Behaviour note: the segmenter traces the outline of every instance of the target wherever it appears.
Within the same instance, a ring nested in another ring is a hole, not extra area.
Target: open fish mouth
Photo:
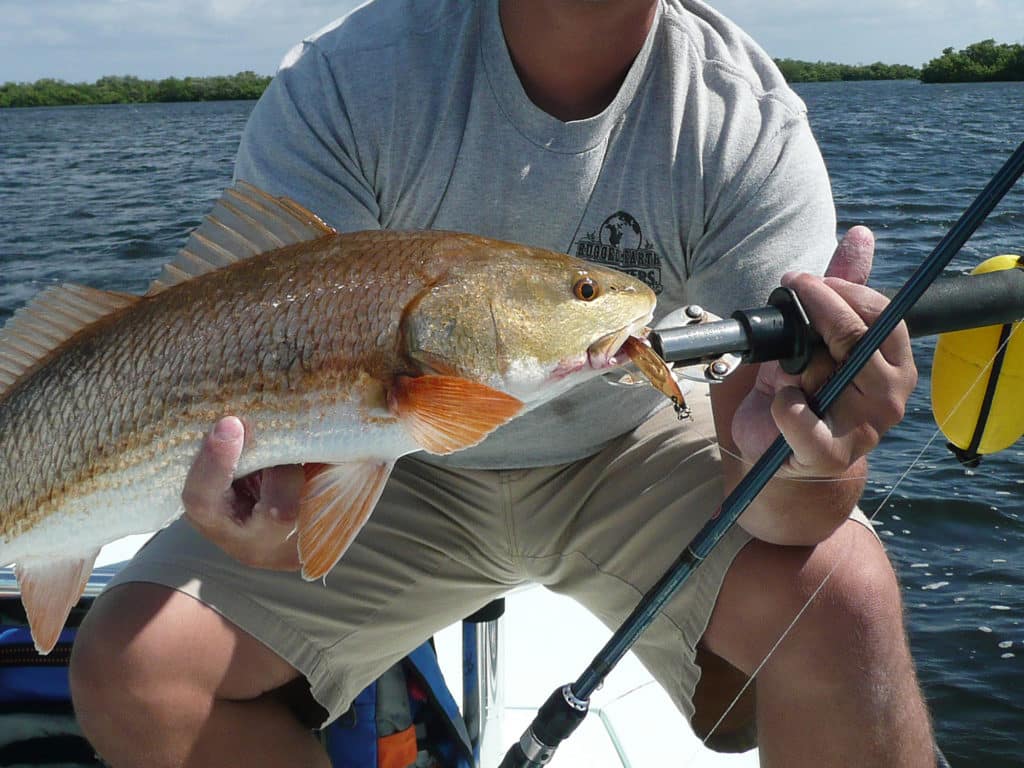
[[[633,326],[617,333],[606,336],[592,344],[588,353],[591,366],[596,369],[617,367],[632,363],[636,369],[653,387],[671,400],[681,414],[688,411],[681,389],[669,366],[653,349],[647,339],[651,328]]]
[[[604,370],[632,363],[640,374],[657,390],[670,399],[682,417],[689,413],[681,390],[669,366],[653,349],[647,339],[651,329],[645,325],[647,317],[621,330],[598,339],[588,350],[588,363],[594,370]]]
[[[631,339],[645,339],[651,330],[645,325],[648,318],[644,317],[636,321],[630,325],[599,339],[589,346],[587,354],[589,366],[595,370],[609,369],[629,363],[632,357],[631,352],[632,347]]]

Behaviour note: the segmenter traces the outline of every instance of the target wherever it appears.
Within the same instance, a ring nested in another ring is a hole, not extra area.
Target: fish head
[[[623,272],[582,261],[569,255],[505,243],[482,242],[478,249],[471,248],[409,306],[402,324],[406,355],[423,371],[468,378],[514,396],[533,407],[586,380],[628,361],[621,349],[630,336],[641,335],[652,317],[657,297],[645,283]]]

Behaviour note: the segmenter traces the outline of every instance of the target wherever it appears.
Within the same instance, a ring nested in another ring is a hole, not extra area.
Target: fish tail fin
[[[99,550],[81,558],[67,558],[56,560],[31,560],[16,564],[15,569],[22,598],[36,649],[42,655],[48,654],[56,644],[68,615],[83,593]]]

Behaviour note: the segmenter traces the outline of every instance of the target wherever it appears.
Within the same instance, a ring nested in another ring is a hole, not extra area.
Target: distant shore
[[[44,79],[31,83],[5,83],[0,86],[0,107],[29,107],[171,102],[184,102],[258,99],[272,78],[247,71],[228,76],[169,78],[158,80],[145,80],[131,76],[107,76],[93,83],[69,83],[61,80]]]
[[[929,83],[1024,81],[1024,46],[1017,44],[998,44],[992,38],[969,45],[959,51],[949,48],[921,68],[904,65],[889,65],[879,62],[867,65],[849,65],[826,62],[808,62],[790,59],[774,59],[788,82],[811,82],[909,79]]]
[[[163,102],[175,102],[258,99],[272,78],[247,71],[228,76],[171,78],[146,80],[131,76],[107,76],[93,83],[71,83],[55,79],[44,79],[31,83],[5,83],[0,86],[0,108]],[[989,38],[957,51],[950,47],[921,68],[901,64],[891,65],[880,62],[864,65],[852,65],[829,62],[810,62],[785,58],[774,60],[789,83],[882,80],[918,80],[924,83],[1007,81],[1024,81],[1024,44],[1000,44]]]

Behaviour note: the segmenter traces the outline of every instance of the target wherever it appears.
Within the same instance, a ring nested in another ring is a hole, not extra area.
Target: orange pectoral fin
[[[84,558],[47,561],[33,561],[16,564],[15,570],[21,594],[36,649],[40,654],[48,654],[56,644],[68,615],[83,593],[99,550]]]
[[[369,517],[392,470],[394,461],[374,460],[336,465],[317,465],[321,469],[311,476],[307,471],[307,481],[300,504],[297,527],[299,560],[302,564],[302,577],[310,581],[324,577],[341,558]]]
[[[511,420],[523,410],[524,404],[519,399],[482,384],[451,376],[424,375],[416,378],[399,377],[389,396],[389,402],[417,443],[425,450],[434,454],[448,454],[476,445],[495,429]]]

